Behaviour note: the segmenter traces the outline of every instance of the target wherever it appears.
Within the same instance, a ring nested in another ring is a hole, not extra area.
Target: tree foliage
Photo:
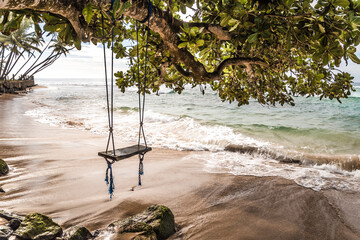
[[[249,103],[252,98],[263,104],[294,104],[294,96],[317,96],[339,100],[348,97],[352,90],[352,75],[337,69],[342,61],[360,63],[360,59],[356,56],[356,47],[360,42],[360,1],[340,0],[299,1],[291,0],[234,0],[185,0],[181,1],[169,0],[153,0],[153,13],[150,19],[149,53],[148,81],[146,88],[148,92],[157,92],[160,86],[164,84],[180,94],[187,84],[194,86],[205,84],[218,92],[221,100],[236,101],[240,105]],[[133,1],[115,0],[113,4],[108,1],[88,0],[79,2],[73,8],[80,18],[64,17],[55,10],[44,8],[41,13],[36,8],[16,10],[25,12],[44,22],[46,31],[57,32],[63,41],[80,48],[79,41],[91,41],[95,44],[102,40],[104,31],[105,39],[110,47],[111,31],[115,36],[114,52],[117,58],[130,58],[130,66],[128,70],[115,73],[117,84],[123,92],[128,87],[137,84],[136,61],[136,21],[144,19],[148,12],[148,5],[146,0]],[[146,24],[142,24],[139,30],[140,65],[144,67]],[[140,78],[144,77],[144,72],[140,72]],[[189,16],[185,21],[183,15]]]

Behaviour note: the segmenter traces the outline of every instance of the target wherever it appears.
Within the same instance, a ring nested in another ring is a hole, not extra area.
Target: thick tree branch
[[[268,67],[268,64],[267,64],[259,59],[255,58],[228,58],[221,62],[217,68],[214,72],[210,73],[212,79],[213,78],[218,78],[221,74],[224,69],[229,66],[237,66],[242,65],[246,67],[246,70],[249,76],[253,76],[252,65],[256,65],[261,66]]]
[[[194,77],[194,75],[190,72],[184,70],[179,64],[175,63],[173,64],[178,72],[181,72],[179,73],[186,77]]]
[[[62,16],[69,20],[77,34],[83,41],[87,41],[87,36],[86,29],[80,22],[79,17],[81,14],[82,10],[90,0],[77,1],[67,0],[15,0],[0,0],[0,9],[13,10],[21,10],[30,9],[36,11],[44,12],[48,12]]]

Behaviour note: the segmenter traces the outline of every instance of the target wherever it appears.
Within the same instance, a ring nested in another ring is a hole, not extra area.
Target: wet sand
[[[116,220],[139,213],[152,204],[164,204],[173,211],[179,231],[171,238],[176,239],[360,239],[360,194],[330,190],[317,192],[297,185],[292,181],[276,177],[235,176],[228,174],[211,174],[203,171],[203,160],[190,160],[186,157],[194,152],[182,152],[163,149],[154,149],[145,156],[143,186],[132,189],[137,183],[138,158],[134,157],[114,164],[113,169],[115,177],[115,195],[110,202],[104,180],[106,167],[105,161],[97,156],[97,152],[104,150],[106,137],[74,129],[61,129],[36,122],[23,114],[34,106],[18,96],[1,95],[0,100],[0,157],[6,160],[10,167],[10,174],[0,178],[0,184],[7,193],[0,194],[0,208],[19,213],[39,212],[48,215],[64,227],[75,225],[83,225],[92,230],[104,227]],[[121,139],[116,139],[116,143],[122,143]]]

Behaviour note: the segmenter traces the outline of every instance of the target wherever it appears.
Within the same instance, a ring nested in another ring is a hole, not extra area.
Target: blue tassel
[[[113,180],[112,167],[112,162],[111,162],[106,159],[107,163],[108,166],[106,170],[105,181],[107,186],[109,186],[109,189],[108,189],[110,196],[110,200],[112,200],[113,195],[115,187],[114,184]]]
[[[145,174],[144,173],[143,168],[143,164],[144,154],[139,154],[139,162],[138,181],[139,179],[138,184],[140,186],[142,186],[141,179],[141,175]]]

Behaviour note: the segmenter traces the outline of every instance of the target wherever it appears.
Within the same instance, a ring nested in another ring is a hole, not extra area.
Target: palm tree
[[[19,28],[15,31],[7,35],[0,33],[0,79],[8,79],[15,66],[18,66],[19,61],[22,57],[27,59],[11,78],[14,79],[20,73],[19,79],[26,79],[43,70],[51,65],[62,55],[66,55],[71,49],[66,48],[66,45],[54,34],[51,39],[45,47],[41,49],[45,42],[43,38],[38,36],[34,31],[30,31],[32,24],[31,20],[23,19]],[[42,61],[45,52],[50,49],[53,51]],[[27,69],[27,70],[21,73],[26,65],[31,64]],[[31,59],[35,59],[35,61],[31,63]]]
[[[72,48],[70,49],[66,48],[66,46],[55,34],[45,49],[52,49],[51,53],[47,58],[40,62],[40,63],[36,64],[42,54],[42,52],[38,58],[31,66],[23,75],[24,76],[30,76],[30,77],[43,70],[51,65],[59,58],[63,55],[66,56]],[[52,43],[50,46],[48,45]]]
[[[0,79],[6,79],[10,73],[16,65],[21,57],[23,57],[26,52],[30,52],[31,50],[35,51],[39,51],[38,46],[40,45],[41,41],[34,32],[28,32],[30,25],[30,21],[23,21],[18,30],[13,32],[8,35],[0,34],[0,43],[2,47],[1,56],[1,70]],[[7,56],[4,52],[8,52]]]

